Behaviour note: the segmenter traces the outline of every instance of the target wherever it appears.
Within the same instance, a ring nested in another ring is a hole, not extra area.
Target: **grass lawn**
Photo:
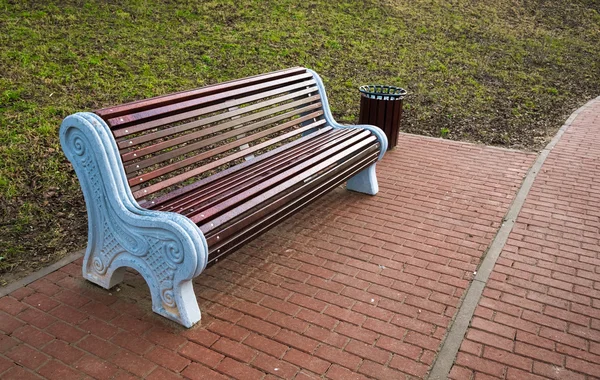
[[[596,0],[497,0],[367,0],[331,1],[253,0],[188,1],[142,0],[120,1],[54,1],[0,0],[0,285],[85,246],[87,226],[85,207],[75,174],[62,153],[58,139],[59,122],[69,114],[292,66],[307,66],[321,73],[325,81],[335,116],[342,122],[356,123],[359,100],[357,88],[361,84],[379,83],[403,86],[412,94],[405,102],[403,131],[523,149],[540,149],[576,107],[600,93],[600,3]]]

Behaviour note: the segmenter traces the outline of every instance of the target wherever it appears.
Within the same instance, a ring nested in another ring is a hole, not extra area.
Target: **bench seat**
[[[236,167],[225,175],[212,176],[174,192],[141,205],[154,210],[176,212],[187,217],[197,224],[207,240],[209,251],[208,261],[209,265],[285,217],[300,209],[321,194],[333,188],[376,161],[379,154],[379,145],[376,138],[368,131],[334,129],[329,127],[305,137],[292,146],[287,145],[270,156],[250,161],[245,165]]]
[[[61,127],[61,143],[79,178],[86,201],[89,221],[88,246],[84,260],[83,273],[85,278],[106,288],[110,288],[121,281],[125,267],[134,268],[144,276],[152,293],[154,311],[189,327],[201,318],[191,282],[202,270],[332,189],[347,181],[347,188],[372,195],[378,192],[374,166],[386,150],[387,140],[381,130],[372,126],[342,126],[333,121],[321,80],[316,73],[304,68],[293,68],[108,108],[89,113],[79,113],[66,118]]]

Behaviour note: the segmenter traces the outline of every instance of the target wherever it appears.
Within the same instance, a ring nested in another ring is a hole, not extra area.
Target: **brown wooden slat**
[[[271,197],[265,197],[261,194],[251,200],[260,199],[260,203],[254,205],[256,207],[247,207],[246,213],[241,213],[234,218],[219,226],[215,226],[212,230],[206,231],[205,234],[209,247],[225,241],[231,236],[249,226],[253,221],[264,217],[294,199],[298,198],[325,183],[329,182],[339,174],[354,166],[357,162],[370,163],[375,159],[378,152],[378,142],[372,141],[374,143],[365,145],[362,151],[357,152],[342,163],[331,163],[326,167],[318,172],[308,180],[300,176],[294,177],[289,180],[294,181],[294,185],[286,188],[284,191],[273,193]]]
[[[145,197],[151,194],[193,177],[201,174],[206,171],[214,168],[234,160],[245,156],[250,153],[257,151],[285,140],[316,127],[325,123],[325,120],[319,120],[319,121],[292,131],[249,148],[242,151],[223,158],[186,172],[167,179],[159,183],[154,184],[133,193],[133,194],[136,199]],[[313,117],[307,117],[308,120]],[[301,119],[296,119],[297,121]]]
[[[305,116],[251,135],[227,144],[219,146],[210,150],[168,165],[163,166],[150,172],[139,175],[129,180],[129,185],[135,185],[164,175],[174,171],[219,154],[240,146],[267,136],[276,132],[284,130],[308,120],[316,118],[322,115],[323,111],[317,111]],[[198,149],[199,148],[191,145],[179,149],[178,155],[172,155],[169,157],[170,152],[153,157],[144,161],[145,166],[146,165],[164,161],[172,157],[179,156],[180,154]],[[246,155],[251,152],[247,149],[245,149]],[[126,171],[130,168],[126,167]]]
[[[197,214],[201,214],[207,209],[216,205],[226,198],[231,198],[242,192],[267,181],[281,173],[294,167],[308,160],[328,148],[336,145],[345,139],[351,138],[354,134],[358,134],[359,130],[346,130],[347,132],[323,145],[317,145],[302,154],[296,154],[281,160],[273,162],[260,170],[254,169],[251,172],[248,168],[244,173],[248,176],[242,180],[234,178],[235,183],[230,182],[222,183],[218,183],[220,191],[205,191],[200,194],[193,194],[187,203],[177,204],[175,209],[167,209],[167,211],[175,211],[190,218]]]
[[[379,144],[375,144],[375,150],[370,150],[364,158],[347,161],[348,167],[337,167],[317,180],[285,195],[274,202],[265,203],[253,212],[234,222],[222,230],[213,230],[209,245],[209,265],[226,255],[245,243],[272,227],[283,219],[288,217],[336,187],[377,160]],[[221,237],[217,241],[216,236]]]
[[[239,192],[243,189],[251,186],[257,181],[261,180],[267,176],[272,176],[290,166],[295,164],[322,147],[326,144],[329,144],[350,133],[350,130],[337,129],[320,137],[309,141],[294,148],[282,152],[268,160],[261,161],[256,164],[230,176],[226,177],[183,195],[177,199],[172,201],[157,208],[158,210],[171,211],[176,210],[184,215],[195,210],[198,210],[200,205],[209,199],[212,201],[226,193]]]
[[[186,194],[194,191],[202,187],[207,186],[216,181],[219,181],[225,178],[247,169],[252,166],[259,164],[263,161],[267,161],[278,155],[285,154],[286,150],[294,149],[316,138],[322,137],[332,131],[332,127],[326,126],[308,135],[271,150],[260,155],[253,159],[223,170],[210,176],[178,189],[149,201],[140,203],[141,207],[153,209],[161,209],[162,205]]]
[[[303,99],[259,112],[211,127],[171,139],[152,145],[122,154],[122,160],[126,162],[178,145],[212,134],[263,118],[270,115],[287,110],[292,108],[293,110],[281,115],[249,125],[189,145],[185,147],[186,152],[179,154],[177,149],[170,151],[167,159],[183,154],[241,134],[284,119],[295,116],[303,112],[307,112],[321,107],[322,103],[318,102],[301,108],[293,109],[311,102],[308,97]],[[141,161],[137,164],[142,168],[150,165],[140,165],[145,161]]]
[[[302,163],[285,172],[280,174],[269,181],[244,192],[235,197],[229,199],[216,206],[204,211],[204,218],[194,214],[190,219],[194,222],[198,224],[210,219],[211,220],[200,226],[201,231],[204,233],[218,227],[227,221],[255,206],[260,201],[283,191],[294,184],[296,179],[306,179],[346,156],[361,150],[364,146],[376,140],[376,137],[372,135],[369,131],[365,130],[360,134],[352,138],[341,143],[336,147],[322,153],[308,161]],[[252,199],[228,211],[225,211],[238,203],[240,199],[248,199]],[[225,212],[215,219],[211,219],[215,215]],[[253,195],[259,193],[262,195],[252,198]],[[292,179],[284,180],[292,176]]]
[[[142,111],[113,118],[106,120],[109,125],[113,128],[118,128],[164,115],[172,114],[178,112],[182,112],[202,105],[224,100],[228,98],[243,96],[245,94],[251,95],[251,93],[283,86],[285,84],[312,78],[312,74],[308,73],[304,73],[293,76],[239,88],[232,90],[218,93],[171,104],[152,108]]]
[[[263,219],[254,220],[255,224],[234,232],[238,233],[218,244],[209,245],[209,260],[208,265],[210,265],[239,247],[277,224],[277,223],[295,213],[341,184],[377,160],[376,154],[361,161],[342,173],[332,178],[324,184],[318,187],[313,188],[312,190],[282,207],[273,211],[269,210],[270,213]],[[215,235],[221,236],[221,232],[215,232]],[[239,224],[234,227],[240,228]]]
[[[152,209],[162,209],[161,206],[175,200],[176,198],[181,197],[188,193],[195,191],[214,182],[221,180],[237,173],[242,172],[252,166],[271,159],[281,154],[284,154],[287,150],[296,148],[315,138],[318,138],[329,134],[334,128],[326,126],[305,136],[289,142],[274,149],[267,151],[251,160],[245,161],[237,165],[229,167],[202,179],[185,186],[176,189],[168,193],[157,197],[151,200],[144,201],[140,201],[140,206]]]
[[[264,74],[257,75],[241,79],[237,79],[208,86],[203,87],[195,90],[188,90],[166,95],[159,96],[148,99],[135,101],[120,105],[106,108],[95,111],[96,114],[106,120],[112,118],[157,106],[161,104],[168,104],[188,100],[191,98],[199,97],[217,92],[229,90],[267,80],[298,74],[306,71],[306,69],[301,67],[295,67]]]
[[[159,127],[168,124],[224,110],[247,103],[290,92],[299,93],[304,90],[309,90],[309,92],[317,92],[316,83],[314,80],[307,80],[307,81],[296,83],[288,86],[276,88],[268,91],[241,98],[237,98],[228,100],[202,108],[198,108],[185,112],[176,114],[118,129],[111,129],[116,138],[122,138],[134,134]]]
[[[385,106],[388,102],[381,100],[377,100],[379,101],[376,101],[377,114],[377,118],[371,120],[376,120],[378,121],[374,124],[379,127],[387,134],[388,132],[387,128],[385,124]]]
[[[368,124],[369,117],[370,113],[369,108],[370,103],[367,98],[367,97],[361,95],[360,106],[359,120],[359,124]]]
[[[369,116],[368,118],[369,122],[365,124],[369,124],[373,125],[376,124],[373,120],[377,120],[377,106],[374,101],[371,101],[369,105]]]
[[[402,111],[402,100],[398,100],[394,101],[395,105],[393,114],[392,123],[392,127],[395,132],[396,133],[392,133],[392,141],[389,145],[392,147],[396,146],[398,141],[399,123],[401,119]]]
[[[147,133],[136,137],[121,140],[117,143],[120,149],[131,148],[143,143],[180,133],[188,130],[231,118],[240,115],[286,101],[301,97],[308,98],[312,101],[316,101],[320,99],[320,95],[316,95],[307,97],[305,95],[315,92],[316,88],[303,89],[305,90],[292,93],[240,108],[227,112],[204,118],[196,122],[192,122],[178,125],[162,129],[156,132]],[[172,121],[164,120],[172,118],[167,118],[152,121],[154,127],[164,126],[170,123],[186,119],[185,117],[179,120]],[[230,109],[229,105],[221,107],[223,109]],[[189,117],[200,116],[198,114]]]

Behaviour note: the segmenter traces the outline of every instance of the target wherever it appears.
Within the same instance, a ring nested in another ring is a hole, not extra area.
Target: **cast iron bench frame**
[[[347,180],[347,189],[373,195],[379,191],[374,166],[387,150],[387,137],[375,126],[343,126],[333,120],[321,79],[315,72],[304,68],[292,68],[90,112],[76,113],[64,119],[60,131],[61,144],[79,179],[88,210],[88,244],[83,263],[83,277],[107,289],[121,282],[127,267],[135,269],[143,276],[151,291],[153,311],[188,327],[199,321],[201,316],[191,281],[205,268],[318,197]]]

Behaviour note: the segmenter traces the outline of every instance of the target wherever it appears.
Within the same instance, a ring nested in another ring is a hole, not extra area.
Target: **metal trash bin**
[[[400,121],[402,113],[403,98],[407,94],[406,90],[395,86],[375,85],[364,85],[359,88],[361,96],[359,119],[359,124],[367,124],[374,125],[383,130],[388,139],[388,150],[392,149],[397,145]]]

